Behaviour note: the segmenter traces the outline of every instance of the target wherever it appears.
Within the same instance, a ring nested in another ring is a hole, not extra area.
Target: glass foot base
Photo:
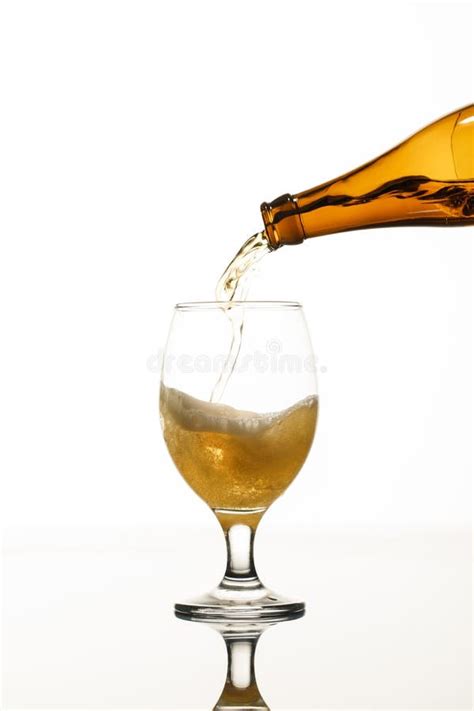
[[[221,585],[210,593],[206,594],[195,599],[180,603],[176,603],[174,609],[177,617],[192,621],[212,622],[225,620],[231,622],[244,622],[252,620],[281,621],[288,621],[302,617],[305,613],[305,603],[278,595],[262,586],[255,589],[245,589],[233,590]]]

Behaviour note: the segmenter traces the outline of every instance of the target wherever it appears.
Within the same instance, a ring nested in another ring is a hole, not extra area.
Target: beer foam
[[[193,397],[179,390],[162,385],[160,397],[162,410],[167,411],[177,424],[187,430],[225,433],[237,435],[251,435],[259,433],[277,423],[299,408],[306,407],[312,407],[316,404],[317,396],[309,396],[286,409],[281,411],[261,414],[252,411],[238,410],[228,405],[201,400]]]

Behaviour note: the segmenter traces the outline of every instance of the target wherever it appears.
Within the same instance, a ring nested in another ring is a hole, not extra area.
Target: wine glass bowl
[[[173,461],[185,480],[216,514],[226,536],[228,560],[225,576],[218,587],[209,594],[190,602],[177,604],[175,608],[181,615],[212,620],[227,617],[238,619],[287,617],[304,611],[304,604],[275,595],[264,587],[257,576],[253,560],[253,539],[259,521],[272,502],[283,493],[301,469],[312,444],[318,413],[314,357],[301,305],[293,302],[204,302],[176,305],[164,359],[160,395],[160,411],[164,438]]]

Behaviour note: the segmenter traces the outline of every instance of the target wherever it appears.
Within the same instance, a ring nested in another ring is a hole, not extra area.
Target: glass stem
[[[238,587],[252,588],[261,587],[261,583],[257,575],[254,562],[254,541],[256,529],[264,511],[241,514],[236,514],[215,511],[216,515],[224,531],[227,549],[227,567],[221,586],[233,588]]]

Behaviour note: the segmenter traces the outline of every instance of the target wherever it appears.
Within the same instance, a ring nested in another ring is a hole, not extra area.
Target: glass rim
[[[260,301],[248,300],[233,300],[231,301],[207,301],[185,302],[178,303],[173,307],[177,311],[194,311],[220,309],[227,309],[236,307],[240,307],[252,309],[272,309],[281,310],[302,309],[302,303],[294,301],[280,301],[264,300]]]

